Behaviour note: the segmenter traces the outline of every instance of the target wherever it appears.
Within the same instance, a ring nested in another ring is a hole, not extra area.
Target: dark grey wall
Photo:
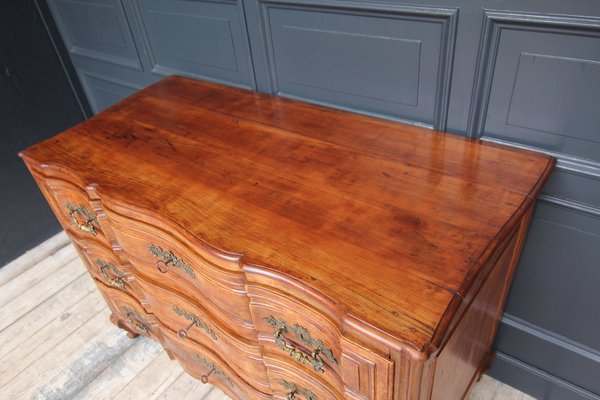
[[[94,112],[167,75],[177,73],[436,128],[474,137],[544,151],[558,157],[558,165],[538,204],[496,343],[498,355],[491,374],[542,399],[600,399],[600,291],[596,290],[600,274],[600,3],[583,0],[560,1],[556,0],[432,0],[426,2],[330,0],[48,0]]]
[[[65,64],[61,61],[48,30],[43,17],[43,8],[38,8],[34,1],[26,0],[19,1],[1,0],[0,5],[0,80],[0,189],[0,267],[60,230],[58,224],[22,161],[18,158],[17,153],[28,146],[51,136],[83,120],[83,109],[77,98],[65,68],[71,63],[65,56]],[[52,18],[48,15],[49,23],[53,24]],[[60,40],[57,45],[62,46]]]

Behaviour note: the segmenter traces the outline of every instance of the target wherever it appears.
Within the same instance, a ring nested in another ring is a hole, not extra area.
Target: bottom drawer
[[[226,394],[235,399],[271,399],[271,396],[256,390],[249,383],[245,381],[224,361],[215,353],[202,345],[188,341],[180,339],[175,332],[158,322],[163,339],[163,344],[180,363],[185,371],[192,376],[200,380],[204,383],[211,383],[218,387]]]

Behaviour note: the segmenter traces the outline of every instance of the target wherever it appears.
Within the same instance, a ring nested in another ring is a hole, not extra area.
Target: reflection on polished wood
[[[320,399],[462,399],[492,359],[491,344],[526,233],[534,202],[555,161],[550,157],[419,128],[173,76],[141,92],[57,137],[25,150],[22,155],[112,311],[113,320],[128,331],[155,339],[194,378],[207,378],[231,397],[258,399],[283,398],[309,392]],[[75,204],[95,213],[94,233],[81,228],[63,204]],[[189,329],[191,319],[173,311],[175,306],[200,319],[207,329]],[[116,266],[99,270],[97,260]],[[110,284],[122,278],[123,286]]]

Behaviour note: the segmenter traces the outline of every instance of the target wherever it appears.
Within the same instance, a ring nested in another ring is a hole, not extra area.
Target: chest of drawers
[[[491,360],[491,346],[538,192],[550,173],[555,161],[546,156],[423,129],[179,77],[170,77],[140,92],[74,128],[20,153],[112,310],[114,323],[132,334],[152,337],[194,377],[216,385],[234,399],[378,400],[461,399]]]

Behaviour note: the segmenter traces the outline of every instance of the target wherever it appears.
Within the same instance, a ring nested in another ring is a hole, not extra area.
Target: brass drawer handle
[[[63,206],[69,211],[69,216],[73,224],[82,231],[87,232],[94,236],[98,233],[95,230],[94,223],[99,224],[96,218],[87,208],[82,205],[77,205],[70,203],[68,203]],[[83,216],[86,220],[82,222],[76,218],[76,215]]]
[[[338,362],[333,353],[321,340],[314,339],[307,329],[297,324],[291,326],[286,323],[286,321],[269,316],[264,318],[272,327],[276,329],[273,335],[276,345],[283,351],[302,364],[309,365],[317,372],[324,372],[324,362],[320,355],[325,355],[333,364],[338,365]],[[286,333],[293,333],[301,343],[309,347],[313,347],[315,349],[307,355],[303,350],[299,349],[285,337]]]
[[[122,273],[115,265],[106,262],[98,258],[96,261],[100,268],[100,272],[109,285],[120,289],[122,291],[126,291],[125,281]],[[107,272],[107,270],[111,270],[115,274],[115,278],[112,278]]]
[[[144,333],[146,336],[150,336],[150,331],[147,323],[139,314],[139,313],[128,307],[122,307],[126,314],[126,321],[131,325],[138,331]]]
[[[172,251],[162,249],[161,247],[152,244],[148,244],[147,248],[152,255],[160,258],[156,263],[156,267],[160,272],[165,273],[169,271],[170,265],[181,268],[186,273],[192,278],[195,279],[195,273],[193,269],[186,263],[182,260],[176,257]]]
[[[283,380],[278,383],[286,389],[291,391],[287,394],[286,399],[289,400],[296,399],[298,395],[304,396],[306,400],[317,400],[318,398],[314,393],[307,389],[303,388],[298,388],[296,384]]]
[[[224,380],[231,386],[234,387],[233,383],[229,377],[221,370],[212,363],[203,357],[199,355],[195,354],[195,357],[198,362],[204,365],[210,369],[208,373],[201,376],[201,381],[206,384],[210,375],[214,373],[219,376]]]
[[[177,314],[191,321],[191,323],[184,329],[180,329],[177,333],[178,337],[185,340],[188,336],[188,332],[192,327],[196,326],[202,329],[214,340],[218,340],[218,338],[214,331],[207,326],[204,322],[194,315],[174,305],[173,311]]]
[[[278,347],[288,354],[294,359],[306,365],[310,365],[316,372],[324,372],[324,363],[319,354],[322,350],[318,348],[310,354],[305,353],[286,340],[284,334],[286,328],[280,327],[274,334],[275,341]]]

